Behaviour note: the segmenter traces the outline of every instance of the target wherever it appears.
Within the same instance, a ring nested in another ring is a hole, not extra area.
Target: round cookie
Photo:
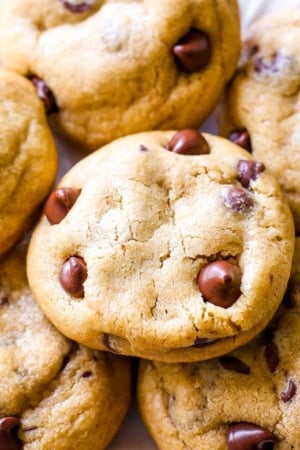
[[[245,346],[217,359],[194,364],[169,364],[146,361],[141,361],[138,383],[138,397],[141,414],[152,436],[161,450],[197,449],[206,450],[250,450],[258,449],[291,450],[299,448],[300,438],[299,422],[300,416],[300,353],[299,349],[300,329],[300,238],[297,238],[292,275],[284,304],[269,327],[258,337]]]
[[[300,50],[300,11],[296,10],[265,16],[257,21],[245,34],[241,61],[236,75],[230,84],[222,110],[219,115],[221,133],[236,142],[252,151],[253,157],[265,163],[270,170],[278,180],[289,202],[295,220],[296,230],[300,232],[300,194],[299,175],[300,171],[299,118],[300,64],[299,54]]]
[[[0,156],[0,171],[1,181],[0,204],[0,258],[26,234],[37,215],[39,206],[51,189],[54,183],[57,169],[57,156],[55,144],[47,124],[43,106],[30,82],[19,75],[0,69],[0,141],[1,145]]]
[[[62,132],[90,149],[94,149],[119,137],[144,130],[198,127],[216,106],[225,84],[234,73],[240,49],[239,14],[237,0],[192,0],[188,2],[173,0],[122,0],[117,1],[99,0],[12,0],[1,5],[0,16],[0,56],[5,66],[31,78],[41,97],[45,100],[47,112],[52,114],[53,121]]]
[[[45,212],[34,232],[30,243],[27,268],[30,285],[38,302],[48,317],[62,333],[79,342],[94,348],[104,349],[119,353],[171,362],[201,360],[225,353],[247,341],[261,330],[271,318],[281,301],[289,277],[294,244],[294,233],[292,217],[275,179],[245,151],[227,140],[192,130],[141,133],[116,140],[80,161],[66,174],[46,202]]]
[[[14,251],[0,266],[0,340],[1,344],[0,361],[0,450],[32,450],[36,449],[75,450],[96,450],[104,449],[117,431],[129,406],[130,398],[130,365],[127,359],[106,353],[88,349],[73,342],[62,336],[46,318],[36,304],[27,284],[25,269],[25,252],[23,248]]]

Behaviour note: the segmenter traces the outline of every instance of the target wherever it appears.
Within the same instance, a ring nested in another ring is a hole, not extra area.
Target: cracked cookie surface
[[[300,369],[299,339],[300,319],[300,239],[297,237],[292,273],[285,299],[272,322],[264,332],[246,345],[222,357],[201,363],[185,364],[168,364],[146,361],[141,361],[138,385],[138,395],[140,411],[149,430],[161,450],[185,449],[218,450],[259,449],[290,450],[299,449],[300,435],[299,429],[300,409],[299,399]]]
[[[299,122],[300,62],[299,56],[300,44],[300,10],[296,10],[272,15],[268,15],[258,20],[244,35],[242,55],[238,71],[229,87],[224,104],[219,116],[221,132],[225,136],[231,135],[233,140],[239,140],[241,144],[251,149],[254,158],[264,162],[278,180],[289,202],[294,218],[297,231],[300,231],[300,202],[299,173],[300,169]],[[244,135],[248,132],[248,143]]]
[[[224,86],[234,72],[240,49],[239,14],[236,0],[195,0],[179,2],[175,0],[118,0],[76,0],[13,0],[3,3],[0,12],[0,56],[5,66],[26,76],[33,76],[41,97],[45,99],[48,112],[53,112],[52,119],[61,132],[93,150],[119,137],[144,130],[198,127],[216,106]],[[48,103],[49,94],[52,98],[50,109]]]
[[[127,410],[130,400],[130,368],[127,359],[82,347],[62,336],[46,318],[35,302],[27,284],[25,269],[26,249],[22,247],[14,251],[0,266],[0,374],[1,378],[0,393],[0,448],[17,450],[21,448],[25,450],[43,449],[70,450],[76,448],[84,450],[104,449],[116,432]]]
[[[294,243],[293,219],[275,179],[244,150],[224,139],[190,130],[140,133],[117,140],[82,160],[66,174],[46,202],[45,212],[33,234],[30,244],[27,267],[30,286],[39,304],[58,329],[71,338],[92,347],[130,355],[167,361],[188,361],[206,359],[226,352],[247,341],[261,330],[271,318],[281,301],[289,276]]]
[[[0,203],[0,257],[6,254],[26,233],[30,228],[34,220],[37,216],[38,208],[51,189],[55,180],[57,168],[57,154],[53,138],[47,124],[43,106],[29,81],[17,74],[1,69],[0,74],[0,140],[1,144],[0,157],[0,172],[1,180]]]

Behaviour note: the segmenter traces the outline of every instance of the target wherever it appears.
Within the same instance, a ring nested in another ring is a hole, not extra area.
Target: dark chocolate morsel
[[[196,338],[192,347],[202,347],[210,345],[215,342],[217,341],[217,339],[209,338],[202,338],[196,337]]]
[[[60,0],[63,6],[71,12],[74,13],[81,13],[91,9],[92,8],[92,4],[91,4],[84,2],[77,4],[71,2],[73,1],[65,0]]]
[[[59,109],[57,105],[55,97],[52,91],[46,84],[42,79],[34,75],[28,77],[29,79],[33,84],[35,86],[38,97],[43,101],[45,108],[46,114],[49,115],[52,113],[55,113],[59,111]]]
[[[13,416],[9,416],[0,419],[0,450],[19,450],[22,448],[22,444],[17,435],[17,430],[20,424],[20,420]]]
[[[223,193],[222,194],[224,201],[225,206],[235,211],[244,213],[250,210],[254,205],[254,201],[253,196],[251,193],[244,189],[236,186],[232,186]]]
[[[249,374],[250,372],[250,368],[242,361],[236,357],[232,356],[224,355],[219,358],[220,363],[224,369],[244,374]]]
[[[61,284],[65,291],[74,297],[79,298],[84,296],[84,291],[83,284],[87,277],[87,267],[84,259],[78,256],[72,256],[65,261],[61,269],[59,278]]]
[[[278,348],[276,344],[273,340],[271,340],[265,344],[264,355],[268,368],[273,373],[277,367],[279,363],[279,352]]]
[[[209,146],[206,140],[200,132],[194,129],[185,129],[179,131],[174,135],[166,146],[167,149],[171,151],[179,154],[188,155],[199,155],[208,154],[210,151]]]
[[[203,295],[205,301],[207,301],[221,307],[226,308],[230,307],[240,296],[241,274],[240,268],[236,265],[232,264],[227,261],[215,261],[204,266],[200,271],[198,278],[198,282],[199,288]]]
[[[279,53],[275,53],[269,56],[257,56],[254,61],[253,66],[255,72],[259,74],[265,74],[269,75],[277,73],[281,71],[285,67],[291,64],[292,60],[290,56]]]
[[[246,150],[250,153],[252,152],[251,142],[249,132],[245,129],[241,129],[239,130],[235,130],[231,132],[229,136],[229,140],[238,145]]]
[[[199,30],[196,29],[192,29],[176,43],[173,48],[173,54],[174,54],[176,63],[179,69],[185,72],[191,73],[200,71],[208,65],[211,55],[211,47],[209,38],[207,34]]]
[[[251,160],[240,160],[237,167],[238,171],[238,178],[244,188],[248,188],[250,185],[251,180],[255,180],[258,178],[259,174],[265,170],[265,167],[263,163]]]
[[[228,435],[227,442],[229,450],[272,450],[277,441],[277,437],[271,432],[257,425],[245,422],[239,422],[231,424],[228,431]]]
[[[284,391],[281,392],[280,397],[282,400],[285,403],[289,401],[293,398],[296,393],[297,389],[297,387],[294,381],[291,378],[289,379]]]
[[[65,188],[59,188],[53,191],[48,198],[45,207],[45,213],[48,219],[51,224],[57,224],[61,222],[68,213],[76,201],[81,191],[80,189],[67,187]]]

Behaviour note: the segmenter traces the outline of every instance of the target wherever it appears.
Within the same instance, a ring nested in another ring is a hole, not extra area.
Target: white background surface
[[[157,450],[157,446],[156,446],[147,432],[139,416],[135,402],[134,403],[125,420],[121,429],[107,450]],[[239,0],[241,15],[241,25],[243,30],[252,23],[255,19],[268,12],[273,12],[283,10],[292,7],[300,7],[300,0]],[[204,130],[211,131],[214,127],[213,119],[209,119],[203,127]]]
[[[106,450],[158,450],[156,446],[147,432],[139,416],[135,400],[119,432]],[[300,7],[300,0],[239,0],[241,15],[241,25],[243,30],[250,25],[255,19],[268,12],[278,11],[292,7]],[[60,140],[57,140],[60,153],[60,167],[58,180],[64,172],[79,159],[83,156],[81,152],[74,153],[74,148],[70,148]],[[202,129],[209,132],[215,132],[214,120],[211,117],[204,125]]]

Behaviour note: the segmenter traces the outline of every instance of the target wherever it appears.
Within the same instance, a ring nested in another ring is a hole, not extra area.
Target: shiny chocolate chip
[[[253,195],[249,192],[243,188],[238,187],[236,186],[232,186],[222,192],[222,196],[226,207],[234,210],[235,211],[245,213],[252,209],[254,205]]]
[[[198,276],[198,282],[199,288],[203,295],[205,301],[212,303],[217,306],[228,308],[238,299],[241,293],[240,291],[241,279],[241,272],[238,266],[225,261],[215,261],[203,267]]]
[[[179,131],[174,135],[166,146],[167,149],[173,152],[184,155],[198,155],[209,154],[210,150],[209,146],[206,140],[200,132],[196,130],[192,129],[185,129],[180,131]]]
[[[18,450],[22,448],[22,444],[17,435],[17,430],[20,424],[20,420],[15,417],[10,416],[6,417],[0,419],[0,450]]]
[[[264,356],[268,367],[271,373],[272,372],[273,373],[276,369],[279,363],[279,352],[278,348],[276,344],[273,340],[270,340],[270,341],[266,343],[264,351]]]
[[[61,222],[68,213],[76,201],[80,194],[81,190],[76,188],[59,188],[53,191],[48,198],[45,207],[45,212],[46,216],[51,224],[57,224]]]
[[[89,3],[85,2],[77,3],[73,3],[72,1],[64,0],[60,0],[63,6],[71,12],[74,13],[81,13],[87,11],[91,9],[93,5]]]
[[[293,398],[296,393],[297,389],[297,387],[293,379],[290,378],[287,383],[286,387],[285,387],[284,391],[281,392],[280,397],[283,402],[288,402]]]
[[[65,261],[61,269],[59,278],[61,284],[65,291],[74,297],[79,298],[84,296],[84,291],[83,284],[87,277],[87,267],[84,259],[78,256],[72,256]]]
[[[250,185],[251,180],[255,180],[258,178],[259,174],[263,172],[265,169],[265,167],[263,163],[251,160],[240,160],[237,167],[238,173],[238,179],[244,188],[248,188]]]
[[[271,432],[257,425],[250,423],[244,422],[240,422],[231,424],[228,431],[228,435],[227,442],[229,450],[272,450],[277,441],[276,436]]]
[[[43,101],[45,108],[46,114],[49,115],[52,113],[55,113],[59,111],[59,109],[57,105],[55,97],[52,91],[41,78],[38,77],[33,75],[29,77],[29,78],[33,84],[35,86],[38,97]]]
[[[245,129],[241,129],[239,130],[235,130],[231,132],[229,136],[229,140],[238,145],[246,150],[250,153],[252,152],[251,141],[250,136],[247,130]]]
[[[176,63],[181,71],[191,73],[200,71],[207,66],[210,60],[211,54],[211,47],[209,38],[207,34],[199,30],[195,29],[192,29],[176,43],[173,48],[173,54],[174,54]]]
[[[250,368],[244,362],[237,358],[238,357],[224,355],[224,356],[220,357],[219,359],[220,363],[224,369],[231,371],[234,371],[243,374],[249,374],[250,372]]]

